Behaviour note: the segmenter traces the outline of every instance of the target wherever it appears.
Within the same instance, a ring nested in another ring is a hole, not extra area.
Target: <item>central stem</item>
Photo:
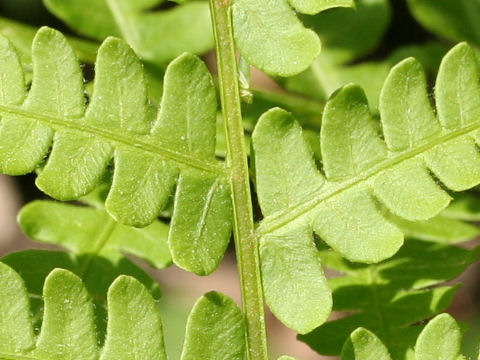
[[[244,138],[238,78],[238,73],[232,29],[230,0],[210,0],[210,4],[216,44],[219,83],[227,143],[227,164],[229,171],[234,213],[234,236],[242,295],[243,308],[246,320],[247,356],[249,360],[268,360],[265,327],[265,318],[263,304],[263,291],[261,281],[257,240],[254,229],[253,213],[251,199],[247,155]]]

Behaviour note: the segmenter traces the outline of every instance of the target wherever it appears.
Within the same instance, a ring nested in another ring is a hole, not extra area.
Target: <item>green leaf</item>
[[[343,347],[341,357],[342,360],[391,360],[390,354],[379,338],[367,329],[359,328],[350,335]]]
[[[320,53],[320,41],[314,32],[305,28],[295,15],[286,0],[236,0],[232,7],[234,37],[239,50],[247,61],[256,67],[272,75],[292,76],[306,69]]]
[[[455,1],[443,0],[408,0],[407,2],[411,12],[418,22],[430,31],[442,37],[455,41],[468,41],[478,46],[480,45],[480,2],[477,0],[459,0]]]
[[[340,272],[346,275],[330,279],[329,284],[333,291],[334,311],[348,311],[349,315],[340,319],[328,322],[306,335],[301,335],[300,339],[322,355],[339,355],[351,332],[360,327],[366,328],[380,338],[391,352],[392,358],[404,358],[406,353],[413,348],[416,338],[423,327],[419,322],[446,309],[452,300],[456,287],[447,286],[433,287],[457,276],[480,256],[480,249],[468,250],[456,246],[408,239],[405,244],[395,256],[378,264],[368,265],[348,262],[337,253],[323,247],[319,254],[325,266]]]
[[[6,18],[0,17],[0,33],[8,38],[13,44],[20,55],[24,67],[30,69],[32,65],[31,51],[32,43],[38,28],[14,21]],[[71,36],[66,36],[72,46],[77,57],[83,62],[92,63],[94,62],[98,46],[97,44],[89,41]]]
[[[77,255],[89,254],[104,257],[113,262],[125,261],[124,253],[129,253],[137,256],[147,261],[156,268],[163,268],[171,264],[171,258],[167,244],[168,226],[158,221],[144,228],[133,228],[115,222],[104,210],[87,207],[82,207],[45,200],[39,200],[28,204],[22,208],[18,216],[19,224],[26,235],[37,241],[59,245],[66,248]]]
[[[7,255],[1,260],[23,275],[29,293],[33,296],[32,302],[36,310],[41,306],[36,299],[41,297],[44,279],[55,268],[67,269],[82,278],[96,305],[97,327],[101,334],[105,329],[105,295],[109,286],[118,276],[125,274],[134,277],[150,290],[155,298],[159,298],[161,294],[159,286],[152,278],[133,262],[126,257],[125,253],[133,254],[147,261],[153,266],[160,268],[168,266],[172,261],[167,244],[168,226],[159,222],[155,222],[147,227],[141,229],[125,226],[117,223],[103,210],[57,203],[52,201],[35,201],[22,208],[19,215],[19,223],[23,231],[33,240],[50,244],[59,245],[69,250],[70,254],[54,251],[28,250]]]
[[[314,246],[311,240],[311,229],[293,224],[280,232],[272,233],[262,237],[260,243],[260,251],[263,285],[267,304],[275,315],[288,326],[300,333],[307,333],[326,320],[331,310],[331,296]],[[271,161],[258,164],[264,167],[256,170],[257,174],[264,170],[265,177],[260,180],[258,176],[255,180],[268,182],[273,191],[269,193],[265,203],[261,203],[263,214],[273,213],[306,197],[311,189],[320,189],[323,184],[323,180],[316,171],[313,159],[302,163],[294,162],[296,155],[301,154],[305,156],[310,155],[309,149],[305,146],[300,127],[292,121],[287,113],[278,111],[275,117],[270,118],[268,123],[258,123],[253,138],[257,147],[268,147],[270,139],[262,134],[262,131],[273,131],[278,133],[272,135],[278,139],[276,151],[284,166],[279,167]],[[284,179],[301,177],[304,182],[294,181],[290,184]],[[291,131],[287,136],[281,136],[284,127]],[[291,148],[295,148],[295,152],[287,151]]]
[[[116,359],[120,360],[139,359],[166,359],[165,348],[163,338],[162,322],[159,314],[157,305],[151,297],[149,293],[140,283],[129,277],[125,276],[120,276],[110,287],[108,293],[108,319],[107,336],[102,353],[101,360],[105,360]]]
[[[437,316],[429,322],[419,336],[415,346],[415,360],[461,360],[461,342],[462,338],[460,329],[455,320],[448,314],[442,314]]]
[[[328,9],[339,7],[355,7],[355,0],[289,0],[290,4],[299,12],[305,14],[315,14]]]
[[[27,291],[20,276],[14,270],[0,262],[0,272],[2,280],[0,283],[0,312],[2,316],[0,318],[0,327],[1,331],[0,342],[0,356],[16,352],[24,352],[28,351],[34,346],[35,342],[34,333],[29,314],[29,301]]]
[[[186,51],[201,54],[213,47],[213,41],[208,6],[207,2],[193,2],[165,11],[148,11],[162,1],[158,0],[148,1],[128,0],[43,0],[50,11],[64,21],[78,33],[102,41],[109,36],[122,36],[144,60],[160,64],[164,64]]]
[[[439,242],[449,244],[453,244],[473,239],[480,235],[480,230],[477,226],[447,217],[443,215],[438,215],[431,219],[413,222],[392,215],[389,219],[399,227],[406,237],[414,238],[428,241]],[[447,212],[450,207],[448,207],[443,213]]]
[[[341,64],[346,63],[366,54],[377,47],[381,41],[390,23],[391,13],[391,7],[389,1],[385,0],[357,0],[354,8],[341,8],[341,7],[312,16],[301,16],[303,23],[309,28],[313,29],[318,35],[322,43],[322,51],[320,57],[330,63]]]
[[[188,318],[185,340],[181,360],[211,359],[226,360],[243,360],[245,356],[245,334],[244,315],[234,301],[225,295],[217,292],[210,292],[199,299],[194,306]]]
[[[232,7],[233,27],[234,37],[238,48],[242,55],[249,63],[271,75],[290,76],[297,74],[308,68],[319,54],[321,46],[319,38],[314,32],[303,25],[296,15],[291,6],[298,12],[312,15],[327,9],[338,7],[353,7],[356,3],[352,0],[268,0],[264,1],[254,0],[235,0]]]
[[[33,354],[34,358],[75,359],[84,359],[93,360],[98,358],[98,351],[94,324],[93,303],[81,281],[77,276],[65,270],[57,269],[52,271],[45,281],[43,293],[45,306],[42,327]]]
[[[378,128],[370,114],[364,93],[358,86],[349,85],[334,94],[325,107],[320,138],[324,176],[313,166],[313,160],[303,139],[298,125],[282,110],[274,109],[263,115],[253,134],[257,191],[264,218],[258,230],[261,238],[283,232],[296,224],[301,224],[313,230],[334,249],[350,260],[360,262],[377,262],[392,256],[403,243],[403,233],[385,217],[376,202],[381,203],[390,213],[408,220],[426,220],[436,215],[450,203],[450,197],[436,182],[431,173],[447,187],[456,191],[466,190],[480,183],[480,158],[475,143],[479,124],[480,94],[475,57],[468,45],[462,44],[450,51],[443,60],[435,89],[438,119],[434,115],[427,93],[424,76],[418,63],[409,58],[393,68],[383,87],[380,104],[380,112],[384,141],[378,136]],[[457,95],[452,99],[445,89],[453,79],[459,84]]]
[[[400,61],[408,57],[415,57],[421,62],[427,72],[427,76],[436,76],[442,58],[449,49],[442,44],[437,42],[428,43],[421,45],[412,45],[398,48],[385,59],[378,61],[366,61],[356,64],[342,64],[342,62],[354,58],[356,53],[333,36],[320,55],[308,70],[292,78],[283,79],[284,86],[288,89],[317,100],[324,101],[339,88],[353,82],[361,86],[364,90],[374,112],[378,107],[379,97],[382,87],[391,67]],[[353,28],[350,34],[362,34],[362,29],[370,28],[370,23],[381,23],[380,19],[374,20],[365,14],[365,19],[369,25],[364,25],[361,29]],[[327,12],[318,15],[320,16],[327,15]],[[355,44],[361,44],[358,40]],[[341,20],[333,21],[335,23]]]
[[[94,299],[96,327],[99,334],[103,336],[106,331],[106,292],[110,284],[117,277],[124,274],[135,278],[148,288],[154,298],[160,298],[161,292],[159,285],[144,271],[128,259],[124,258],[116,262],[103,257],[89,254],[77,255],[57,251],[36,250],[32,249],[23,251],[11,253],[0,259],[6,264],[16,271],[22,274],[30,299],[32,318],[35,328],[39,328],[41,322],[43,305],[41,300],[44,283],[49,273],[56,268],[60,268],[68,270],[83,278],[84,283],[90,295]]]
[[[460,193],[455,195],[454,200],[448,208],[444,210],[442,214],[452,219],[467,221],[480,221],[480,202],[478,196],[470,193]]]
[[[0,326],[0,357],[8,359],[33,359],[44,360],[99,359],[100,355],[94,323],[93,304],[80,279],[68,271],[60,269],[53,270],[46,279],[43,292],[44,308],[44,317],[38,339],[33,338],[33,327],[29,317],[28,297],[22,280],[19,275],[6,265],[0,263],[0,277],[10,281],[2,281],[0,286],[2,319]],[[167,359],[163,350],[163,338],[160,318],[154,301],[145,288],[132,278],[123,276],[116,280],[109,290],[109,319],[106,343],[101,360],[142,358],[155,359]],[[141,347],[131,346],[129,353],[114,351],[110,351],[109,344],[118,342],[119,336],[124,344],[139,344]]]
[[[311,241],[311,234],[308,230],[301,227],[292,227],[289,233],[277,233],[273,235],[264,237],[260,245],[260,251],[263,286],[267,304],[274,314],[287,326],[302,334],[311,331],[320,324],[326,321],[331,312],[332,302],[331,294],[321,266],[321,262],[314,245]]]
[[[147,102],[146,90],[141,63],[130,48],[121,40],[108,38],[99,50],[96,67],[96,79],[89,105],[85,112],[82,75],[71,49],[61,34],[51,29],[43,28],[38,33],[33,44],[34,74],[32,87],[26,99],[21,68],[9,43],[5,39],[1,54],[9,59],[9,65],[1,68],[4,74],[0,86],[8,95],[0,105],[0,111],[3,115],[0,131],[0,170],[11,175],[26,174],[41,165],[52,146],[49,156],[36,181],[39,188],[52,197],[62,200],[76,199],[92,191],[100,181],[112,159],[114,164],[113,181],[104,206],[115,220],[127,225],[144,226],[150,224],[167,204],[178,177],[180,185],[187,181],[196,192],[186,194],[179,185],[174,202],[183,207],[192,200],[197,206],[184,216],[177,212],[173,214],[170,238],[174,262],[178,257],[175,249],[189,247],[193,250],[178,261],[179,266],[199,274],[208,274],[216,268],[229,241],[231,225],[229,191],[223,167],[214,157],[216,102],[214,85],[206,66],[196,56],[184,54],[172,62],[166,70],[164,92],[158,118]],[[185,224],[194,224],[203,231],[191,233],[192,238],[180,238],[174,234],[185,233]],[[204,247],[203,237],[209,239],[208,249],[215,248],[210,254]],[[214,214],[223,214],[223,218],[217,219]],[[207,178],[210,186],[204,185]]]

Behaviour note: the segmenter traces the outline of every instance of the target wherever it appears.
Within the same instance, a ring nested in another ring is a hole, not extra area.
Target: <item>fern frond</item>
[[[166,359],[161,319],[157,305],[147,290],[136,280],[128,276],[119,276],[108,289],[108,321],[105,341],[98,336],[95,328],[93,306],[91,299],[80,278],[67,270],[55,269],[48,275],[43,288],[44,311],[42,324],[38,336],[30,318],[29,295],[20,275],[5,264],[0,263],[0,349],[0,358],[22,360],[133,360],[157,360]],[[223,294],[212,292],[207,294],[196,303],[190,315],[182,359],[187,360],[242,359],[245,351],[244,321],[242,312],[232,300]],[[218,346],[214,349],[206,344]],[[104,343],[103,348],[98,347],[100,343]]]
[[[181,360],[215,359],[222,360],[243,360],[245,357],[245,332],[244,315],[234,301],[227,296],[217,292],[209,292],[199,299],[194,306],[188,318],[184,344],[182,353]]]
[[[98,52],[94,90],[88,106],[85,111],[82,76],[72,50],[63,36],[54,30],[44,27],[38,32],[33,44],[34,69],[32,87],[26,97],[22,70],[14,50],[6,39],[2,38],[0,53],[3,58],[0,107],[2,118],[0,128],[0,171],[12,175],[24,174],[34,170],[43,163],[52,145],[49,156],[36,181],[38,188],[56,199],[69,200],[81,197],[94,189],[113,158],[114,162],[113,181],[105,203],[106,209],[115,220],[126,225],[146,226],[154,220],[165,205],[176,185],[175,205],[170,228],[169,241],[173,257],[178,265],[199,274],[207,274],[215,269],[227,246],[231,230],[231,203],[223,165],[215,159],[215,129],[216,107],[215,89],[210,74],[201,60],[192,55],[184,54],[171,63],[166,70],[164,92],[158,117],[147,103],[146,91],[141,63],[130,48],[121,40],[110,38],[105,41]]]
[[[300,332],[304,332],[327,317],[330,300],[321,301],[304,313],[293,313],[285,307],[301,309],[305,298],[317,297],[325,288],[318,278],[323,277],[319,269],[316,274],[318,286],[311,289],[307,286],[297,287],[298,278],[309,279],[311,271],[300,273],[296,264],[314,264],[319,268],[311,232],[316,233],[335,250],[351,261],[371,263],[378,262],[395,254],[403,243],[403,232],[383,215],[389,212],[399,217],[413,221],[429,219],[444,209],[452,199],[437,183],[436,177],[444,186],[456,191],[466,190],[480,183],[480,155],[477,148],[480,113],[480,92],[475,54],[467,44],[460,44],[449,52],[442,61],[435,89],[438,118],[433,112],[426,90],[426,82],[420,65],[413,59],[407,59],[393,68],[384,85],[380,100],[380,112],[384,141],[378,134],[378,127],[371,116],[363,91],[355,85],[346,86],[335,94],[327,103],[323,117],[320,139],[324,176],[316,167],[310,151],[303,138],[301,128],[288,113],[278,109],[271,110],[262,116],[253,134],[253,145],[257,193],[264,218],[258,229],[265,292],[270,308],[288,325]],[[297,291],[285,302],[284,290],[287,286],[278,287],[280,274],[297,271],[297,279],[283,279]],[[294,256],[290,249],[301,245],[306,249]],[[313,319],[312,314],[324,314]]]
[[[377,112],[380,92],[391,68],[399,62],[409,57],[414,57],[421,63],[425,70],[428,78],[433,77],[437,74],[440,61],[450,48],[446,45],[438,42],[432,42],[420,45],[412,45],[398,48],[381,61],[370,61],[353,64],[340,64],[336,62],[349,55],[350,51],[335,50],[333,46],[332,56],[327,49],[323,50],[321,55],[315,60],[307,71],[290,78],[282,79],[282,83],[287,90],[301,93],[308,98],[323,102],[339,88],[354,82],[362,87],[373,111]],[[368,19],[369,23],[374,20]],[[353,31],[359,33],[358,29]]]
[[[201,54],[212,48],[214,43],[211,28],[208,4],[202,1],[196,1],[187,3],[169,10],[157,11],[148,11],[162,1],[158,0],[149,0],[145,1],[131,0],[42,0],[47,8],[77,32],[88,37],[102,41],[109,36],[123,37],[128,43],[143,59],[157,64],[164,65],[184,52],[189,52]]]
[[[85,287],[77,276],[66,270],[56,269],[48,275],[43,289],[44,311],[42,327],[37,339],[31,322],[28,294],[20,276],[5,264],[0,263],[0,276],[2,280],[0,287],[0,357],[4,359],[29,359],[42,360],[53,359],[57,360],[68,359],[82,360],[133,359],[166,359],[164,347],[161,321],[156,304],[146,289],[136,280],[127,276],[120,276],[110,287],[108,293],[108,311],[109,315],[107,335],[101,357],[94,322],[93,305]]]
[[[299,13],[312,14],[334,7],[354,7],[354,0],[336,0],[332,1],[318,0],[238,0],[233,3],[232,10],[233,27],[235,40],[239,50],[248,62],[269,74],[284,76],[291,76],[307,69],[320,53],[320,41],[316,33],[309,29],[305,28],[291,7],[292,5]]]
[[[103,257],[115,262],[124,261],[126,253],[140,257],[156,268],[160,269],[170,265],[172,260],[167,243],[169,227],[160,221],[156,221],[144,228],[137,228],[126,226],[116,222],[102,209],[97,209],[89,207],[82,207],[45,200],[38,200],[28,204],[22,208],[18,216],[18,222],[23,232],[33,240],[45,243],[58,245],[66,248],[76,255],[89,254]]]
[[[412,350],[408,357],[409,359],[422,360],[463,360],[467,359],[461,353],[461,342],[462,338],[461,329],[453,318],[448,314],[441,314],[431,320],[419,335],[415,345],[415,350]],[[344,346],[342,351],[341,360],[385,360],[398,359],[390,355],[387,348],[375,334],[364,328],[359,328],[352,333]]]
[[[115,222],[104,210],[99,208],[81,207],[48,201],[34,201],[21,209],[18,218],[19,224],[25,234],[35,241],[62,246],[70,252],[35,250],[29,250],[11,253],[2,258],[3,262],[22,275],[31,298],[33,314],[38,314],[40,309],[43,284],[49,273],[56,268],[66,269],[74,273],[84,281],[89,293],[93,296],[97,318],[97,329],[103,335],[105,324],[106,300],[105,295],[110,284],[120,275],[129,275],[140,281],[152,294],[157,300],[161,295],[160,287],[149,275],[123,254],[134,254],[158,268],[166,267],[172,262],[167,244],[168,226],[157,221],[142,229],[125,226]]]
[[[320,257],[324,265],[345,275],[330,279],[329,284],[333,292],[333,310],[354,312],[343,318],[325,323],[307,335],[301,335],[300,339],[308,344],[319,353],[327,355],[339,355],[344,343],[352,331],[361,326],[373,332],[387,345],[395,359],[403,359],[414,343],[423,326],[418,323],[445,310],[449,306],[457,287],[453,286],[435,286],[457,277],[471,264],[477,260],[480,254],[480,248],[469,250],[456,246],[409,239],[395,256],[378,264],[366,265],[351,263],[343,259],[339,254],[326,249],[320,251]]]

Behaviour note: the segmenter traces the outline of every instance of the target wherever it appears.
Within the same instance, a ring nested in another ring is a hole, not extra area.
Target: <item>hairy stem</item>
[[[254,229],[253,214],[251,199],[247,155],[244,140],[238,78],[238,74],[232,30],[230,0],[210,0],[210,4],[216,44],[220,92],[227,142],[227,163],[230,179],[234,212],[234,236],[242,295],[243,308],[245,313],[246,323],[247,356],[249,360],[268,360],[267,351],[263,301],[263,291],[261,281],[257,240]]]

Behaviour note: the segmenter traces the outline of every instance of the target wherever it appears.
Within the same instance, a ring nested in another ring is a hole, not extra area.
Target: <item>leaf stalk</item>
[[[209,0],[216,45],[219,83],[222,107],[227,143],[227,164],[230,180],[234,213],[234,236],[241,288],[243,308],[246,322],[247,359],[252,360],[268,360],[266,335],[263,292],[260,271],[257,239],[254,228],[247,157],[242,120],[237,63],[235,53],[231,15],[231,0]]]

